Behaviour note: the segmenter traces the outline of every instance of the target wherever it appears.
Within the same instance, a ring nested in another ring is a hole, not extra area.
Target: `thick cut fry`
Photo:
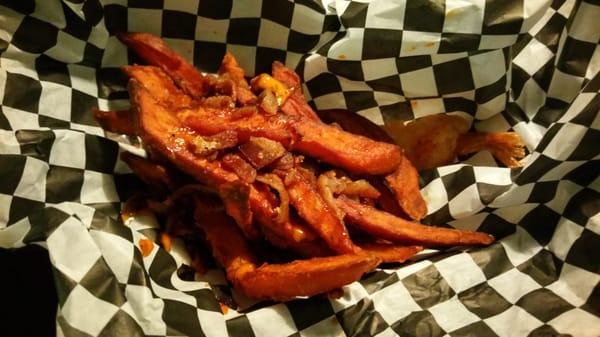
[[[379,142],[360,136],[349,133],[329,125],[304,119],[300,119],[293,122],[294,128],[300,137],[292,148],[304,154],[309,155],[329,164],[337,166],[358,174],[383,174],[393,172],[401,162],[402,152],[398,146],[386,143]]]
[[[298,170],[294,169],[289,172],[285,178],[285,184],[289,194],[291,202],[302,218],[316,231],[332,250],[340,254],[357,252],[358,248],[351,241],[344,224],[337,216],[334,211],[329,208],[324,200],[318,193],[316,189]]]
[[[144,87],[157,101],[166,106],[173,108],[181,108],[193,105],[193,99],[184,93],[177,87],[173,81],[164,71],[157,67],[151,66],[125,66],[121,69],[128,77],[142,83]]]
[[[397,202],[405,214],[406,214],[411,218],[418,221],[427,215],[427,205],[420,192],[418,173],[407,158],[403,157],[397,169],[392,173],[385,177],[385,182],[394,195]]]
[[[368,119],[356,113],[339,109],[332,109],[328,110],[321,110],[316,112],[322,120],[327,123],[336,123],[342,127],[346,131],[354,134],[359,135],[381,142],[395,144],[394,140],[382,129],[382,127],[372,122]]]
[[[274,161],[283,156],[287,151],[281,143],[262,137],[250,137],[249,141],[239,146],[240,151],[256,169],[260,169],[271,164]]]
[[[380,261],[376,256],[365,254],[350,254],[296,261],[285,264],[274,265],[264,264],[259,267],[247,243],[241,235],[237,227],[223,213],[213,212],[202,212],[202,207],[197,207],[196,222],[204,231],[216,259],[225,267],[227,276],[234,286],[248,296],[258,299],[270,299],[280,301],[288,300],[301,296],[310,296],[329,291],[355,281],[363,274],[375,268]]]
[[[376,256],[380,259],[382,263],[402,263],[419,252],[423,250],[423,246],[401,246],[390,244],[368,243],[359,245],[364,252]]]
[[[155,163],[149,160],[132,154],[127,152],[123,152],[120,157],[142,181],[153,188],[153,190],[159,193],[166,193],[174,190],[181,186],[183,182],[182,178],[178,176],[176,172],[164,166]]]
[[[462,155],[469,154],[483,150],[487,150],[491,152],[493,156],[505,165],[510,168],[523,166],[517,161],[521,159],[525,156],[525,147],[517,133],[512,132],[500,132],[496,133],[468,133],[460,135],[457,142],[456,155]]]
[[[102,128],[108,131],[121,134],[131,135],[135,134],[134,126],[131,120],[131,114],[129,110],[103,111],[93,107],[92,111],[94,118]]]
[[[201,98],[207,93],[206,82],[203,75],[192,65],[186,60],[167,46],[163,40],[156,36],[146,33],[128,33],[126,34],[119,34],[118,37],[123,43],[133,50],[146,62],[151,65],[159,67],[171,77],[183,91],[195,98]]]
[[[224,56],[221,65],[219,69],[219,73],[222,77],[231,79],[234,83],[236,87],[236,99],[240,105],[244,105],[255,104],[257,101],[257,97],[251,92],[250,87],[244,76],[244,71],[231,53],[227,52]]]
[[[405,125],[402,121],[394,122],[384,126],[384,128],[387,132],[405,152],[405,154],[417,170],[429,169],[454,162],[455,156],[456,143],[459,135],[467,132],[469,128],[469,122],[460,116],[439,114],[421,118]]]
[[[495,239],[490,235],[485,233],[428,226],[408,221],[352,200],[341,195],[337,200],[338,207],[346,214],[345,219],[363,230],[375,236],[394,242],[406,244],[412,244],[442,246],[477,245],[487,245],[492,243]]]
[[[210,135],[228,130],[236,131],[240,142],[247,142],[252,136],[267,138],[281,143],[285,146],[289,146],[293,141],[294,136],[288,129],[289,120],[281,116],[267,116],[255,114],[234,119],[224,116],[215,115],[200,109],[195,109],[191,110],[184,110],[177,112],[184,124],[203,135]]]
[[[403,211],[400,207],[394,195],[384,183],[384,177],[380,176],[371,176],[368,180],[370,184],[376,188],[380,194],[380,196],[376,202],[379,207],[386,212],[402,218],[406,218],[408,217]]]

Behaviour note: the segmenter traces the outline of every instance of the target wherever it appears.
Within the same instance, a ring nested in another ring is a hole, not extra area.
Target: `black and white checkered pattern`
[[[599,166],[600,55],[597,1],[490,0],[462,1],[323,1],[248,0],[190,1],[163,0],[0,1],[0,247],[14,248],[35,243],[48,248],[58,294],[57,336],[147,335],[152,336],[522,336],[596,336],[600,330],[600,270],[597,257],[600,245]],[[522,170],[500,169],[485,151],[456,164],[421,173],[423,192],[429,206],[428,223],[491,232],[502,240],[488,248],[445,252],[397,269],[381,269],[346,287],[340,299],[317,297],[280,304],[254,303],[230,290],[221,271],[215,270],[200,278],[189,271],[190,259],[178,240],[169,254],[157,245],[149,256],[143,258],[137,246],[141,238],[156,239],[159,229],[155,220],[141,217],[124,226],[117,215],[122,202],[142,186],[118,158],[119,152],[132,149],[125,140],[105,134],[91,118],[90,107],[127,108],[126,82],[117,67],[137,61],[113,35],[123,31],[148,31],[159,35],[205,72],[215,71],[225,51],[233,51],[249,76],[269,69],[272,60],[281,60],[304,76],[306,97],[318,108],[350,108],[378,123],[458,110],[475,119],[474,128],[481,131],[517,131],[531,152]],[[222,314],[214,294],[246,309]]]

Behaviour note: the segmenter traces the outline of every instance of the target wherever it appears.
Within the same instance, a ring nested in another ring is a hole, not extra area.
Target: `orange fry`
[[[383,174],[393,172],[401,162],[402,153],[399,147],[391,144],[374,141],[368,138],[346,132],[335,127],[306,119],[300,119],[293,122],[294,130],[299,134],[300,138],[294,145],[294,149],[304,154],[309,155],[329,164],[337,166],[358,174]]]
[[[191,97],[185,94],[177,87],[173,81],[164,71],[157,67],[151,66],[125,66],[121,68],[128,77],[142,83],[144,87],[156,100],[165,105],[170,107],[177,108],[191,106],[193,101]]]
[[[525,146],[518,135],[513,132],[498,132],[496,133],[468,133],[460,135],[457,142],[456,155],[463,155],[476,152],[483,150],[487,150],[491,152],[493,156],[506,166],[511,168],[523,166],[517,161],[525,156]]]
[[[293,169],[285,176],[285,184],[289,194],[291,202],[302,218],[319,234],[332,250],[340,254],[357,252],[358,248],[353,244],[343,222],[338,217],[333,210],[328,207],[325,201],[318,193],[316,189],[297,169]]]
[[[178,113],[184,124],[203,135],[210,135],[228,130],[232,130],[236,132],[240,142],[247,142],[252,136],[267,138],[281,143],[286,146],[293,142],[293,135],[287,130],[288,120],[280,116],[272,116],[268,117],[260,114],[254,114],[233,120],[229,117],[212,114],[200,108],[195,109],[183,110]]]
[[[362,253],[316,258],[275,265],[264,264],[259,267],[247,243],[231,220],[222,213],[212,212],[203,212],[201,207],[197,207],[196,216],[196,222],[204,231],[215,257],[226,269],[227,278],[233,283],[234,287],[240,290],[248,296],[258,299],[270,299],[280,301],[288,300],[301,296],[310,296],[329,291],[355,281],[365,273],[375,268],[380,261],[377,257]]]
[[[492,243],[495,239],[490,235],[485,233],[428,226],[402,219],[390,214],[352,200],[341,195],[337,200],[338,207],[346,214],[346,220],[363,230],[377,237],[398,243],[409,244],[441,246],[476,245],[487,245]]]
[[[394,195],[398,204],[404,212],[406,214],[411,218],[418,221],[427,215],[427,205],[420,192],[418,172],[406,157],[402,157],[400,164],[394,172],[385,177],[385,182]]]
[[[382,263],[402,263],[419,252],[423,250],[423,246],[401,246],[390,244],[368,243],[358,245],[365,252],[376,256],[380,259]]]
[[[94,118],[102,128],[108,131],[121,134],[131,135],[135,134],[135,130],[130,117],[131,114],[129,110],[104,111],[93,107],[92,111]]]
[[[149,160],[132,154],[127,152],[123,152],[120,157],[142,181],[160,193],[164,193],[175,190],[183,183],[181,178],[176,173],[164,166],[155,163]]]
[[[359,135],[381,142],[395,144],[394,140],[378,125],[372,122],[368,119],[356,113],[339,109],[331,109],[327,110],[321,110],[316,112],[322,120],[327,123],[336,123],[342,127],[346,131],[354,134]]]
[[[164,41],[160,38],[151,34],[145,33],[127,33],[118,35],[119,40],[132,49],[146,62],[151,65],[159,67],[169,75],[178,85],[185,92],[195,98],[203,97],[207,91],[205,78],[197,69],[181,56],[168,47]]]

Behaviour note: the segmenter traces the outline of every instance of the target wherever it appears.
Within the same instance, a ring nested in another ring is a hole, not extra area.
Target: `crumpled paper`
[[[597,19],[600,7],[592,1],[493,0],[487,1],[286,1],[282,0],[228,1],[50,1],[0,2],[0,130],[0,247],[14,249],[35,243],[48,249],[58,297],[57,336],[147,335],[152,336],[319,336],[323,335],[370,336],[595,336],[600,326],[600,269],[596,258],[600,241],[598,160],[600,87]],[[276,59],[297,70],[303,79],[305,96],[317,109],[346,108],[380,124],[443,112],[459,113],[471,120],[476,131],[516,131],[530,150],[523,169],[500,168],[488,152],[479,153],[460,163],[421,173],[423,192],[430,209],[426,222],[489,232],[502,239],[485,249],[441,252],[396,269],[381,269],[346,287],[340,299],[317,297],[280,304],[255,303],[232,292],[220,271],[214,269],[201,277],[190,272],[190,259],[178,240],[169,254],[156,244],[151,254],[143,258],[137,245],[141,238],[155,239],[160,231],[154,218],[140,216],[123,225],[118,215],[122,202],[142,187],[118,157],[121,151],[136,151],[130,139],[104,133],[92,119],[90,108],[127,108],[126,80],[117,67],[137,61],[113,35],[125,31],[147,31],[164,37],[169,44],[205,72],[215,71],[225,50],[234,53],[249,76],[266,71]],[[223,312],[215,296],[233,299],[242,309]]]

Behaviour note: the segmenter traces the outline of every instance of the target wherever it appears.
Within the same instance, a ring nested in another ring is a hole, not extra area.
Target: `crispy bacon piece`
[[[353,244],[343,222],[337,216],[327,205],[316,189],[297,169],[292,169],[286,176],[284,181],[292,204],[301,216],[319,235],[328,245],[332,250],[340,254],[357,252],[358,248]]]
[[[256,169],[260,169],[269,165],[281,157],[286,153],[286,149],[281,143],[262,137],[250,137],[250,139],[245,143],[239,146],[240,151]]]
[[[236,87],[236,99],[239,104],[243,106],[257,103],[257,97],[252,92],[249,85],[244,76],[244,71],[231,53],[227,52],[224,56],[218,72],[221,77],[231,79]]]
[[[149,64],[160,68],[170,76],[184,92],[195,98],[201,98],[207,93],[206,82],[203,75],[192,65],[186,60],[167,46],[165,42],[160,38],[151,34],[145,33],[126,33],[118,35],[119,40],[137,53],[143,60]]]
[[[485,233],[428,226],[408,221],[394,216],[390,214],[352,200],[341,195],[337,200],[338,207],[346,214],[345,219],[365,231],[377,237],[398,243],[440,246],[477,245],[487,245],[492,243],[495,239],[490,235]]]
[[[411,257],[423,250],[423,246],[400,246],[391,244],[375,243],[366,243],[359,245],[362,250],[366,253],[368,253],[378,257],[382,263],[403,263]]]
[[[121,110],[107,111],[101,110],[97,108],[92,108],[92,111],[94,118],[102,128],[108,131],[121,134],[130,135],[135,135],[135,129],[130,117],[131,114],[129,110]]]
[[[484,150],[490,151],[492,155],[506,166],[511,168],[523,166],[519,162],[525,155],[525,147],[517,133],[511,132],[499,132],[497,133],[468,133],[460,135],[457,142],[456,155],[464,155]]]
[[[331,109],[327,110],[321,110],[316,112],[325,123],[335,123],[341,126],[346,131],[354,134],[359,135],[381,142],[395,144],[394,140],[378,125],[366,118],[356,113],[339,109]]]
[[[427,205],[420,192],[418,172],[406,157],[402,157],[400,164],[394,172],[385,177],[385,182],[387,186],[392,192],[398,204],[406,215],[407,214],[411,218],[418,221],[427,215]]]
[[[275,219],[276,222],[280,224],[286,224],[289,220],[289,195],[285,187],[283,182],[280,177],[272,173],[267,173],[257,177],[257,181],[258,181],[268,186],[277,191],[279,198],[279,206],[274,209],[277,213],[277,217]]]
[[[279,301],[285,301],[301,296],[310,296],[330,291],[357,280],[365,273],[375,268],[380,261],[377,257],[364,253],[333,256],[300,260],[284,264],[263,264],[259,267],[247,243],[239,232],[238,228],[223,213],[213,212],[202,212],[201,207],[197,207],[196,217],[198,226],[203,229],[215,257],[225,268],[227,277],[234,286],[248,296],[257,299],[269,299]]]
[[[236,173],[241,180],[247,183],[252,183],[256,179],[257,173],[255,169],[245,160],[237,154],[231,153],[225,154],[221,160],[223,167],[232,171]]]
[[[402,156],[400,148],[394,145],[375,141],[368,138],[349,133],[332,126],[305,119],[299,119],[293,122],[294,128],[300,137],[298,141],[294,144],[293,149],[321,160],[326,163],[340,167],[357,174],[385,174],[394,171],[400,163]]]
[[[237,134],[235,131],[228,130],[209,136],[198,136],[194,137],[191,145],[191,149],[195,154],[203,156],[209,155],[217,151],[234,147],[237,145],[238,141]]]

